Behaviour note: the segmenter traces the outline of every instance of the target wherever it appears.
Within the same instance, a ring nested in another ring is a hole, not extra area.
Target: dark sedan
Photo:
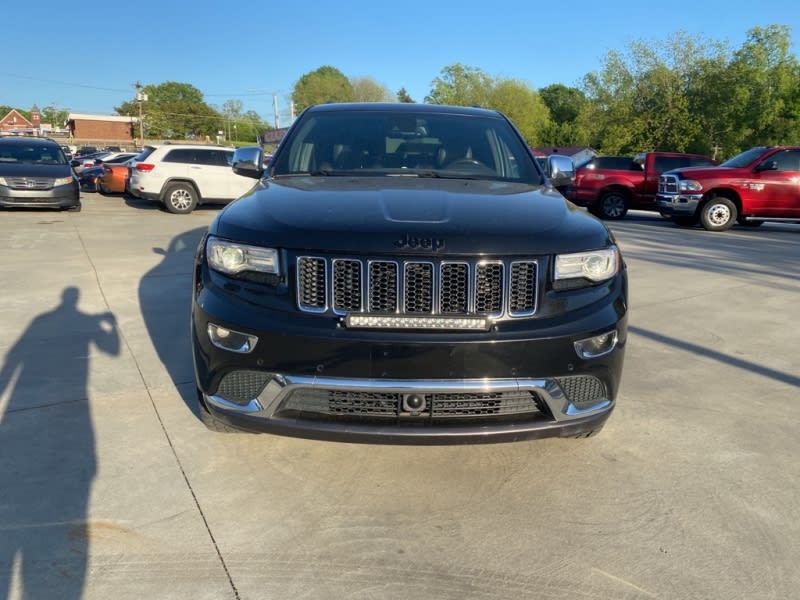
[[[61,208],[76,211],[81,209],[79,185],[74,173],[59,144],[49,139],[21,137],[0,138],[0,206],[11,207]]]

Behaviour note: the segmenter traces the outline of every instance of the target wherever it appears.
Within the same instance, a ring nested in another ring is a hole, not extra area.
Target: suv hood
[[[243,197],[225,208],[210,226],[209,233],[235,241],[289,249],[343,253],[350,252],[380,254],[463,254],[467,255],[536,254],[578,251],[602,247],[611,243],[611,236],[605,226],[582,210],[575,207],[550,187],[496,181],[383,176],[379,177],[296,177],[262,181]]]

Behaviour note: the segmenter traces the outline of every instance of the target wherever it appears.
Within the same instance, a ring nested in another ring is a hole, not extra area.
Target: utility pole
[[[274,92],[273,97],[274,124],[276,129],[280,128],[279,116],[278,107],[277,94]]]
[[[140,138],[142,145],[144,145],[143,116],[142,103],[147,100],[147,95],[142,92],[142,86],[138,79],[134,86],[136,90],[136,100],[138,104],[139,120]]]

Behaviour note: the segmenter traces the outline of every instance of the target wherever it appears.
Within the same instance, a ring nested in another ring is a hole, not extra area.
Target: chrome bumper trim
[[[484,393],[510,391],[531,391],[538,395],[547,406],[555,421],[562,422],[582,418],[610,410],[615,402],[605,398],[587,406],[578,406],[569,400],[555,379],[439,380],[388,380],[356,379],[287,375],[275,374],[259,395],[244,404],[234,403],[217,396],[204,395],[206,402],[215,408],[229,413],[268,418],[273,416],[284,399],[295,390],[303,388],[342,391],[393,393]]]

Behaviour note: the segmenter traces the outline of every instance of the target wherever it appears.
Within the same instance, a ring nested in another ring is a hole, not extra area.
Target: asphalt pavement
[[[0,211],[0,283],[0,598],[65,599],[467,599],[775,599],[800,598],[800,437],[797,432],[800,415],[800,226],[769,224],[717,233],[675,227],[655,214],[635,212],[612,226],[629,267],[631,294],[630,333],[618,406],[601,435],[585,440],[549,440],[474,446],[389,446],[335,443],[250,434],[214,434],[197,419],[189,339],[190,273],[196,243],[218,210],[204,207],[187,216],[170,215],[143,201],[85,193],[83,212]]]

